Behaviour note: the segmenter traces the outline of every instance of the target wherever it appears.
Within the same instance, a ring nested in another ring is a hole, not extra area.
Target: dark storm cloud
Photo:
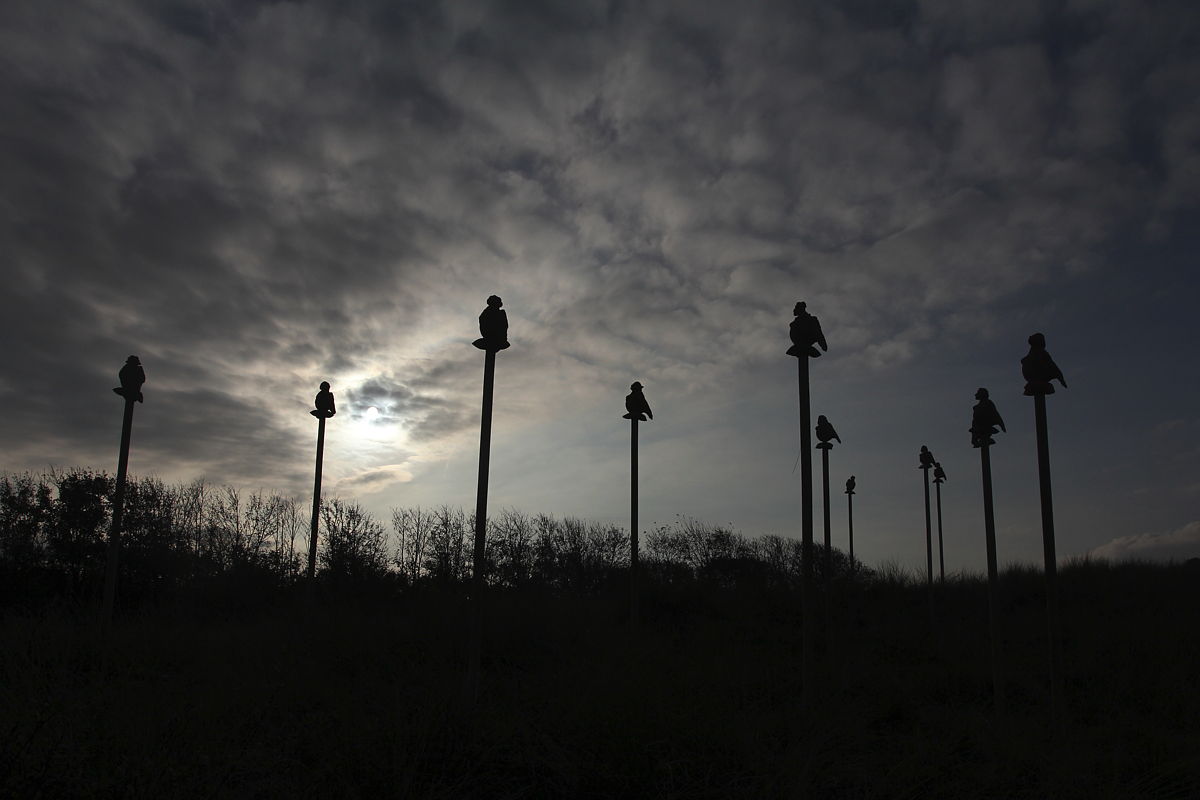
[[[143,442],[162,469],[282,474],[309,444],[307,409],[319,380],[330,379],[348,418],[374,406],[414,442],[453,442],[476,423],[478,364],[466,345],[486,294],[503,294],[520,347],[505,354],[514,419],[535,421],[594,402],[595,386],[627,386],[632,365],[671,387],[716,398],[732,375],[776,360],[792,303],[802,297],[839,328],[833,369],[883,369],[916,358],[941,338],[987,336],[1000,325],[1002,303],[1108,266],[1113,239],[1166,239],[1197,201],[1200,169],[1194,13],[1186,2],[958,2],[697,4],[693,3],[143,3],[100,1],[63,8],[13,2],[0,9],[0,196],[5,266],[3,432],[13,463],[40,463],[46,452],[109,453],[114,399],[104,394],[125,355],[139,353],[150,375]],[[353,479],[374,486],[408,477],[403,466],[370,463]]]

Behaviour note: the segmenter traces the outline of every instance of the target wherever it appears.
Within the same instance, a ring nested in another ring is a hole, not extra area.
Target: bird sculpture
[[[634,419],[640,421],[645,421],[654,417],[643,392],[643,385],[636,381],[630,386],[631,392],[625,397],[625,405],[627,412],[623,417],[627,419]]]
[[[922,445],[919,456],[920,460],[920,469],[927,470],[934,467],[935,463],[933,455],[926,446]]]
[[[329,418],[335,415],[336,411],[334,395],[330,390],[330,385],[326,380],[320,383],[320,391],[316,396],[314,401],[315,409],[309,412],[314,416],[320,418]]]
[[[113,389],[114,393],[124,397],[130,401],[145,402],[141,390],[146,378],[145,373],[138,357],[131,354],[119,372],[119,378],[121,386]]]
[[[1045,337],[1040,332],[1029,336],[1030,351],[1026,356],[1021,359],[1022,373],[1027,382],[1024,391],[1026,396],[1052,394],[1055,390],[1050,381],[1057,379],[1064,388],[1068,388],[1060,369],[1047,351]]]
[[[999,431],[1006,431],[1005,425],[994,403],[990,399],[988,389],[980,387],[974,395],[978,402],[973,408],[972,425],[970,429],[972,436],[972,446],[976,448],[996,443],[991,437]]]
[[[934,463],[934,483],[941,483],[947,480],[946,474],[939,461]]]
[[[813,345],[820,345],[821,350],[827,351],[827,344],[818,319],[807,312],[805,302],[801,301],[796,303],[794,310],[795,319],[791,322],[789,332],[793,345],[786,354],[798,357],[804,355],[812,357],[819,357],[822,353]]]
[[[856,482],[856,477],[852,475],[846,482],[845,493],[849,495],[855,494]]]
[[[487,298],[487,305],[479,316],[479,327],[481,338],[473,341],[475,347],[488,351],[498,351],[508,348],[510,344],[507,339],[508,323],[506,312],[502,308],[502,301],[499,296],[493,295]]]
[[[819,415],[815,431],[817,436],[821,443],[828,444],[831,440],[835,440],[840,444],[841,440],[836,431],[824,415]]]

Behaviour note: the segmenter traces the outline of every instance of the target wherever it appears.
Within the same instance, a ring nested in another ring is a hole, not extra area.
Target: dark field
[[[64,607],[4,611],[0,626],[0,794],[9,797],[996,797],[1200,797],[1200,572],[1191,566],[1079,564],[1062,570],[1064,714],[1056,727],[1049,715],[1042,580],[1037,572],[1013,569],[1003,575],[1004,664],[1009,713],[999,722],[992,713],[985,586],[977,579],[954,579],[938,591],[940,638],[929,635],[926,588],[895,575],[832,590],[832,630],[820,647],[813,709],[800,708],[799,597],[789,592],[691,582],[648,587],[640,633],[632,635],[623,614],[626,593],[615,586],[589,593],[495,590],[488,595],[482,697],[471,711],[461,706],[467,605],[460,593],[427,590],[338,597],[326,587],[311,605],[302,590],[239,599],[193,596],[120,614],[106,667],[90,615]]]

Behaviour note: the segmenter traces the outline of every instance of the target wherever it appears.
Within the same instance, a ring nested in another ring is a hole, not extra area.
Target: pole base
[[[635,415],[631,413],[625,413],[622,418],[627,419],[641,421],[648,421],[646,416],[643,414],[639,414]]]
[[[509,341],[497,342],[481,338],[472,342],[473,346],[479,349],[492,352],[496,352],[511,347]]]
[[[786,351],[786,355],[797,357],[809,356],[810,357],[817,357],[821,356],[821,352],[814,346],[808,346],[804,348],[798,345],[794,345]]]

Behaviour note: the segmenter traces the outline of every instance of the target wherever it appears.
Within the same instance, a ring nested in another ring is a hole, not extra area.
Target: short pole
[[[854,492],[847,492],[848,508],[848,524],[849,546],[849,553],[852,569],[855,568],[854,541],[853,530],[853,500]]]
[[[941,486],[943,482],[941,478],[934,479],[936,498],[937,526],[940,575],[940,583],[944,585],[945,581],[943,536],[942,517]]]
[[[986,550],[988,575],[988,603],[990,642],[990,653],[993,687],[994,707],[998,717],[1004,714],[1004,691],[1000,660],[1000,649],[998,619],[998,572],[990,452],[986,435],[980,448],[984,505]]]
[[[823,510],[824,560],[824,570],[826,583],[832,580],[832,556],[830,498],[829,475],[829,452],[832,446],[828,443],[822,443],[819,447],[822,453],[822,476]]]
[[[134,397],[125,396],[116,483],[113,500],[113,510],[108,545],[103,602],[103,621],[106,631],[114,618],[119,570],[119,553],[123,520],[124,502],[131,437]]]

